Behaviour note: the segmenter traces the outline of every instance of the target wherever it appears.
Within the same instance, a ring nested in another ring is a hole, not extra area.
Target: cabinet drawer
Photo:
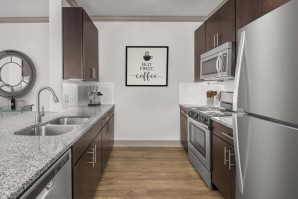
[[[74,166],[86,150],[87,148],[97,135],[100,131],[101,127],[101,120],[94,125],[74,144],[72,148],[73,160],[73,164]]]
[[[112,109],[107,113],[106,113],[102,119],[102,128],[106,125],[109,120],[113,117],[114,113],[114,109]]]
[[[212,128],[213,134],[216,135],[225,141],[232,145],[234,145],[233,138],[233,129],[232,129],[217,122],[213,121]]]

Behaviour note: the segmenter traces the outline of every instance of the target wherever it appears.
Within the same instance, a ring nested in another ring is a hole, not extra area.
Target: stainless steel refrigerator
[[[233,110],[239,112],[233,116],[234,128],[234,139],[236,166],[236,199],[298,199],[298,0],[293,0],[281,7],[239,30],[237,35],[238,39],[238,52],[235,81],[236,85],[234,96],[234,105]]]

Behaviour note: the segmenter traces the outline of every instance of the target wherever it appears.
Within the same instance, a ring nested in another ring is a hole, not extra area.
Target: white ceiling
[[[90,16],[127,16],[131,17],[138,16],[173,16],[177,17],[190,16],[208,16],[217,6],[221,4],[224,0],[76,0],[78,5],[84,7],[87,12]],[[47,17],[49,12],[48,9],[49,0],[0,0],[0,17]]]
[[[84,7],[90,16],[206,16],[224,0],[77,0],[77,5]]]

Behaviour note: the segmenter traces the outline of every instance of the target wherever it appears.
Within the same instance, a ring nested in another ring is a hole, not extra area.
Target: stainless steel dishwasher
[[[69,150],[58,160],[33,184],[24,194],[20,196],[20,199],[72,199],[72,189],[71,166],[71,151]]]

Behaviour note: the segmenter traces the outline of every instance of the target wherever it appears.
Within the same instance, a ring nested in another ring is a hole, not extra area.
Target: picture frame
[[[168,86],[168,56],[169,46],[126,46],[126,86],[135,86],[164,87]]]

